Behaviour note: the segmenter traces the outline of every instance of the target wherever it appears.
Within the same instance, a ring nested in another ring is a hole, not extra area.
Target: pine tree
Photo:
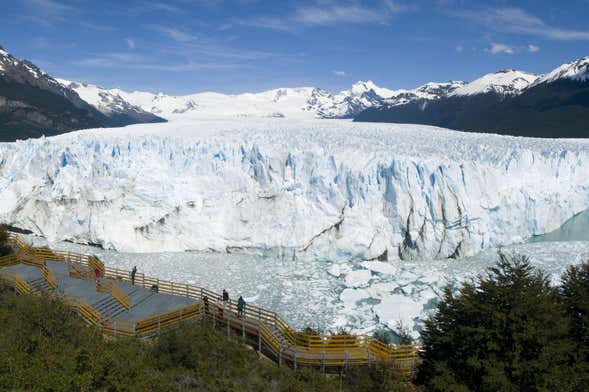
[[[0,257],[8,254],[12,252],[9,245],[8,244],[9,235],[5,225],[0,225]]]
[[[435,316],[427,321],[422,337],[424,350],[422,355],[423,363],[418,372],[417,381],[433,391],[562,391],[573,390],[568,358],[573,344],[567,336],[568,324],[563,315],[557,289],[550,286],[548,277],[531,266],[527,258],[518,256],[510,260],[502,254],[498,264],[490,269],[487,277],[479,277],[474,283],[465,283],[457,294],[447,287]]]
[[[589,261],[579,266],[570,266],[562,277],[561,293],[565,315],[570,319],[570,335],[575,344],[574,357],[571,365],[575,370],[577,376],[575,389],[579,391],[585,390],[589,384]]]

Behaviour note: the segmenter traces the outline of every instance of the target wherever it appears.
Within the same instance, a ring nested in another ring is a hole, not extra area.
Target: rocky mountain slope
[[[74,90],[84,101],[91,105],[109,118],[109,126],[121,126],[138,123],[146,123],[165,122],[165,120],[152,113],[145,111],[138,107],[131,104],[119,95],[108,90],[95,85],[68,81],[63,79],[55,79],[60,83],[67,88]]]
[[[133,107],[122,100],[116,103],[112,110],[103,110],[101,106],[97,105],[98,109],[87,101],[87,97],[81,98],[77,92],[48,75],[28,60],[19,60],[0,47],[0,142],[11,141],[45,135],[49,136],[80,129],[119,126],[142,122],[157,122],[166,121],[152,114]]]
[[[0,47],[0,141],[9,141],[44,135],[52,135],[77,129],[97,127],[103,126],[107,121],[106,117],[80,98],[74,91],[64,87],[29,61],[16,59],[5,50]]]

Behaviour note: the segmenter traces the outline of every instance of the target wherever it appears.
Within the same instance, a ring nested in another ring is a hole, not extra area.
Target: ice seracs
[[[280,255],[286,259],[355,260],[378,260],[462,257],[489,247],[524,241],[533,235],[552,231],[575,214],[589,208],[589,141],[543,140],[463,133],[419,125],[354,123],[343,120],[320,120],[260,118],[219,119],[211,118],[76,132],[52,138],[0,145],[0,220],[51,238],[101,244],[107,248],[131,251],[215,250],[221,252],[249,252]]]

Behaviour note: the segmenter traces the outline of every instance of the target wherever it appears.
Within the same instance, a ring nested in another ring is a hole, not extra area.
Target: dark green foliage
[[[561,292],[564,309],[566,315],[570,320],[570,334],[575,343],[575,348],[574,352],[575,356],[574,361],[575,372],[578,377],[576,387],[580,391],[589,384],[589,263],[585,263],[579,266],[570,266],[562,278]]]
[[[501,255],[499,263],[489,271],[489,276],[479,279],[474,283],[465,283],[456,295],[447,287],[436,315],[428,321],[422,334],[423,344],[423,363],[418,372],[418,382],[427,386],[430,391],[567,391],[573,389],[573,371],[569,366],[574,344],[568,336],[569,326],[563,314],[557,290],[550,286],[547,276],[533,268],[525,257],[517,257],[510,261]]]
[[[7,230],[5,225],[0,225],[0,256],[8,255],[8,254],[12,253],[12,251],[8,243],[8,236],[9,234]]]
[[[279,368],[268,360],[259,358],[256,352],[212,329],[210,323],[191,323],[166,332],[154,341],[123,338],[105,338],[94,329],[87,326],[63,302],[28,296],[17,296],[10,290],[0,286],[0,381],[0,390],[67,391],[183,391],[187,390],[206,391],[405,391],[415,390],[411,385],[396,382],[395,373],[383,366],[356,368],[341,375],[323,375],[318,370],[304,369],[295,371],[287,367]]]

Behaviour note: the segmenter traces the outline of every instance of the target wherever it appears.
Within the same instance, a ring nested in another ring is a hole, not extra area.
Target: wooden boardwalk
[[[247,304],[244,315],[238,316],[236,300],[222,301],[222,295],[200,287],[160,280],[137,272],[133,285],[129,271],[105,267],[103,263],[94,256],[55,251],[45,248],[32,248],[14,234],[10,239],[16,254],[0,258],[0,278],[21,294],[34,294],[59,296],[83,317],[87,323],[107,334],[122,336],[150,337],[158,334],[162,329],[195,319],[206,319],[215,327],[224,327],[228,336],[235,335],[281,365],[296,367],[307,366],[317,367],[327,371],[355,365],[370,365],[377,362],[388,363],[407,374],[412,373],[419,361],[419,345],[387,345],[367,335],[311,335],[295,331],[275,312]]]

